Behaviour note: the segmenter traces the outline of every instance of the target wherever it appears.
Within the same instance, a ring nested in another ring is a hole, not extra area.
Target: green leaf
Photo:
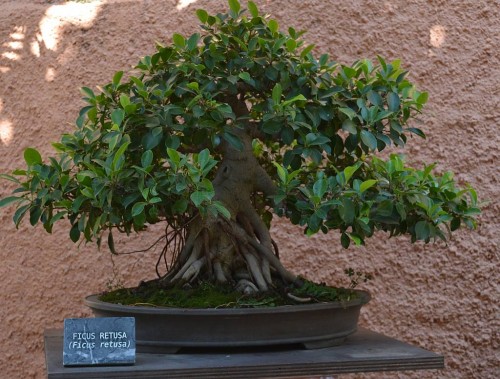
[[[367,93],[367,97],[368,99],[371,103],[380,107],[382,107],[383,103],[382,97],[381,97],[379,93],[372,90]]]
[[[243,151],[244,146],[239,137],[231,133],[226,131],[227,132],[224,132],[222,137],[228,142],[230,143],[232,147],[239,151]]]
[[[190,89],[196,92],[197,94],[199,91],[199,84],[196,82],[190,82],[192,83],[188,83],[187,86]]]
[[[297,42],[293,39],[289,39],[286,43],[286,47],[288,52],[294,52],[297,46]]]
[[[425,104],[428,100],[428,96],[429,96],[428,92],[423,92],[417,97],[416,102],[421,105]]]
[[[206,11],[202,9],[198,9],[196,12],[196,14],[200,21],[204,24],[206,23],[208,19],[208,15],[207,11]]]
[[[272,91],[272,95],[273,103],[276,105],[280,103],[281,102],[282,88],[280,84],[281,83],[276,83]]]
[[[339,108],[338,110],[348,116],[350,120],[357,116],[356,112],[354,111],[350,108],[346,107],[341,107],[343,108]]]
[[[341,244],[343,248],[347,249],[349,246],[351,241],[349,237],[346,233],[342,233],[341,238]]]
[[[238,0],[230,0],[228,1],[231,11],[232,11],[236,14],[238,14],[240,10],[240,4]]]
[[[86,199],[84,196],[78,196],[71,204],[71,210],[73,213],[77,213],[79,211],[82,204]]]
[[[387,65],[385,61],[381,56],[377,55],[377,58],[381,65],[384,70],[386,70],[387,66]]]
[[[108,236],[108,246],[110,250],[111,253],[115,255],[117,254],[115,248],[114,240],[113,235],[111,229],[110,230]]]
[[[360,246],[358,245],[362,245],[363,242],[360,237],[352,233],[350,233],[349,236],[352,241],[354,241],[355,245]]]
[[[194,191],[190,196],[190,198],[195,206],[198,207],[205,201],[210,201],[214,194],[212,192],[202,191]]]
[[[361,133],[361,138],[362,142],[372,150],[375,150],[377,147],[377,140],[375,136],[370,132],[366,130],[362,130]]]
[[[282,105],[283,107],[287,106],[296,102],[307,101],[307,99],[304,95],[300,94],[295,96],[294,97],[283,102]]]
[[[19,197],[13,196],[9,196],[11,197],[2,198],[4,199],[0,200],[0,208],[6,206],[15,202],[18,202],[24,199]]]
[[[26,213],[29,209],[31,205],[29,203],[18,208],[14,214],[13,218],[14,224],[15,222],[16,227],[18,227],[21,221]]]
[[[117,71],[114,75],[112,81],[112,82],[114,86],[118,86],[118,84],[119,84],[124,72],[122,71]]]
[[[95,95],[91,88],[86,87],[82,87],[81,90],[82,93],[88,97],[92,99],[96,98],[95,97]]]
[[[407,215],[406,212],[404,205],[403,203],[397,202],[395,205],[397,211],[403,221],[406,220]]]
[[[416,238],[419,240],[427,240],[430,236],[430,224],[426,221],[419,221],[415,226],[415,230]]]
[[[322,199],[327,190],[328,186],[328,183],[326,179],[324,178],[320,178],[314,183],[313,188],[313,193],[321,199]]]
[[[200,34],[198,33],[194,33],[196,34],[191,35],[187,42],[187,47],[189,51],[192,51],[196,49],[200,38]]]
[[[115,155],[112,162],[112,167],[116,169],[117,168],[118,168],[119,164],[118,164],[122,157],[124,153],[128,147],[130,143],[131,142],[124,142],[126,143],[122,144],[115,154]]]
[[[251,77],[249,73],[247,72],[240,72],[238,76],[245,81],[250,81],[251,79]]]
[[[40,154],[36,149],[32,148],[26,148],[24,151],[24,158],[28,166],[31,166],[36,164],[40,164],[42,163],[42,159]]]
[[[167,148],[167,153],[169,157],[176,165],[179,164],[180,160],[180,156],[177,150],[171,148]]]
[[[131,212],[132,217],[133,217],[137,216],[143,212],[144,208],[147,203],[143,202],[138,202],[133,205]]]
[[[120,109],[115,109],[111,114],[111,119],[113,123],[119,126],[120,126],[124,118],[125,114],[124,110]]]
[[[79,240],[80,236],[80,231],[78,227],[78,223],[74,223],[70,231],[70,239],[75,243]]]
[[[278,175],[279,178],[282,183],[287,184],[287,173],[286,169],[276,162],[272,162],[275,167],[276,167]]]
[[[259,12],[257,7],[255,3],[252,1],[248,1],[247,5],[250,13],[254,18],[259,16]]]
[[[271,19],[268,24],[269,28],[273,34],[278,32],[279,26],[279,25],[277,21],[273,19]]]
[[[68,212],[66,211],[60,211],[50,219],[50,225],[52,225],[57,221],[63,218]]]
[[[450,229],[451,231],[455,231],[455,230],[459,229],[459,228],[461,224],[461,219],[458,217],[455,218],[454,217],[450,224]]]
[[[416,135],[422,138],[426,139],[426,135],[425,134],[421,129],[412,127],[410,128],[407,129],[407,130]]]
[[[210,159],[210,153],[209,149],[203,149],[198,155],[198,164],[199,164],[201,169],[202,169],[206,166]]]
[[[156,147],[161,142],[163,135],[163,128],[161,127],[157,127],[153,129],[150,132],[143,136],[143,137],[141,141],[143,146],[145,150],[150,150]]]
[[[398,94],[394,92],[390,92],[387,97],[388,106],[388,110],[392,112],[398,112],[400,107],[400,99]]]
[[[172,212],[176,214],[183,214],[187,209],[188,205],[188,201],[185,199],[178,199],[172,206]]]
[[[134,226],[137,228],[142,229],[146,221],[146,212],[141,212],[141,213],[134,217],[133,218]]]
[[[353,201],[349,198],[345,198],[343,199],[342,200],[342,206],[339,207],[339,213],[342,219],[346,224],[351,225],[355,218],[355,207]]]
[[[120,97],[120,103],[124,109],[127,105],[131,104],[130,103],[130,98],[125,94],[121,94]]]
[[[377,183],[377,180],[373,179],[369,179],[371,180],[367,180],[363,182],[362,182],[359,189],[361,193],[365,192],[366,190],[370,188]]]
[[[141,159],[141,166],[145,168],[151,165],[153,158],[153,153],[151,150],[147,150],[142,154]]]
[[[231,219],[231,215],[228,209],[221,203],[217,201],[216,201],[211,205],[218,211],[216,212],[220,214],[228,220]]]
[[[468,190],[471,197],[472,203],[474,205],[476,205],[478,200],[477,193],[473,188],[469,187]]]
[[[344,174],[346,184],[347,183],[355,172],[359,169],[360,165],[361,164],[357,164],[353,166],[349,166],[344,169]]]
[[[473,216],[481,214],[481,210],[479,208],[474,207],[467,209],[464,213],[464,214],[469,216]]]
[[[180,48],[180,49],[185,47],[186,46],[186,42],[185,38],[181,35],[177,33],[174,33],[173,36],[173,41],[176,47]]]
[[[329,54],[322,54],[320,57],[319,61],[320,65],[321,66],[325,66],[327,63],[329,58]]]
[[[351,119],[346,119],[342,124],[342,129],[352,134],[357,134],[357,130],[356,125]]]
[[[33,206],[30,210],[30,224],[33,226],[35,226],[40,219],[40,217],[43,211],[39,206]]]
[[[341,68],[343,69],[342,70],[345,75],[348,79],[350,79],[356,76],[357,72],[356,70],[350,67],[346,66],[345,66]]]
[[[8,174],[0,174],[0,178],[3,179],[16,183],[20,184],[20,180],[13,176]],[[23,173],[19,175],[23,175],[26,173]]]
[[[300,53],[301,58],[305,58],[313,49],[316,46],[313,44],[309,45],[301,52],[301,55]]]

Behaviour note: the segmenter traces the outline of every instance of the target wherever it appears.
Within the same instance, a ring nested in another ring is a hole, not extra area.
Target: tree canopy
[[[260,13],[251,0],[244,11],[237,0],[229,0],[229,13],[211,15],[203,9],[196,12],[201,24],[201,32],[187,37],[174,33],[171,44],[157,44],[154,54],[142,58],[133,72],[126,75],[121,71],[96,91],[87,87],[81,88],[86,106],[81,109],[74,132],[64,135],[54,146],[58,154],[44,162],[36,149],[28,147],[23,154],[28,167],[1,176],[20,185],[12,196],[2,199],[0,205],[19,204],[13,219],[17,226],[27,214],[32,225],[41,222],[49,233],[56,221],[67,217],[71,223],[70,237],[75,242],[81,239],[101,241],[103,231],[115,229],[128,233],[141,230],[148,224],[165,221],[176,227],[184,227],[195,215],[231,217],[230,207],[216,198],[213,181],[223,156],[222,145],[226,144],[235,150],[243,150],[242,132],[251,137],[253,154],[277,188],[271,196],[255,195],[252,201],[261,217],[269,224],[273,214],[303,226],[307,235],[339,229],[342,246],[361,244],[377,230],[386,230],[392,235],[408,234],[412,241],[446,239],[447,233],[463,225],[474,227],[478,210],[476,193],[471,187],[459,188],[451,173],[433,175],[434,163],[420,170],[406,167],[402,158],[394,154],[384,161],[374,155],[389,146],[403,147],[414,136],[425,138],[424,132],[410,124],[427,102],[428,94],[417,90],[398,60],[389,62],[380,57],[375,60],[362,59],[349,66],[332,61],[327,53],[316,57],[313,45],[307,45],[302,38],[304,32],[291,27],[285,32],[280,29],[277,21]]]

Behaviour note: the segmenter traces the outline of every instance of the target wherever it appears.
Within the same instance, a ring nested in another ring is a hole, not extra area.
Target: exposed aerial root
[[[174,246],[175,255],[173,264],[165,275],[159,278],[165,286],[190,284],[199,279],[222,283],[230,283],[243,292],[263,292],[269,290],[276,276],[286,283],[296,282],[296,278],[280,263],[278,247],[271,237],[268,229],[255,207],[262,211],[264,202],[258,205],[252,202],[257,195],[267,199],[276,193],[276,188],[271,178],[259,164],[253,153],[251,136],[244,129],[234,128],[232,131],[242,144],[242,149],[234,149],[230,143],[221,142],[222,159],[212,182],[215,192],[214,200],[223,204],[232,216],[229,220],[221,215],[191,218],[189,225],[185,225],[186,233],[182,238],[185,243]],[[243,107],[236,110],[240,117],[248,114]],[[167,239],[167,242],[179,243],[179,238]],[[241,103],[236,99],[230,98],[225,100],[235,102],[235,106]]]
[[[289,283],[295,281],[295,276],[285,269],[275,254],[277,250],[266,227],[262,228],[257,222],[257,218],[251,219],[243,215],[233,220],[227,220],[221,216],[204,220],[200,219],[190,227],[185,244],[178,255],[175,263],[172,268],[161,280],[166,285],[182,285],[188,283],[192,283],[197,279],[212,280],[221,283],[233,282],[238,290],[244,293],[263,292],[268,291],[273,282],[273,275],[278,275],[284,282]]]

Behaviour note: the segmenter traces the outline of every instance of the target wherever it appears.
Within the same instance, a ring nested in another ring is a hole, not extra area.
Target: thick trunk
[[[237,289],[245,293],[267,291],[272,283],[273,276],[278,275],[288,284],[297,278],[285,269],[277,257],[269,231],[251,202],[252,196],[257,193],[269,196],[275,193],[274,184],[252,153],[251,137],[244,131],[237,129],[237,134],[244,146],[242,151],[235,150],[228,142],[222,145],[223,159],[214,178],[215,199],[223,203],[232,215],[230,221],[222,217],[198,219],[189,227],[185,243],[172,268],[162,280],[166,284],[181,284],[195,281],[200,278],[226,283],[234,283]]]

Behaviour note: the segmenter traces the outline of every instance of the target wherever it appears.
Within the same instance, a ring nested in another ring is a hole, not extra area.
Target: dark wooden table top
[[[226,378],[298,377],[346,373],[407,370],[441,369],[445,366],[443,356],[374,332],[360,328],[356,333],[349,337],[345,343],[339,346],[312,350],[277,348],[219,349],[182,351],[176,354],[152,354],[136,353],[136,365],[127,366],[62,367],[62,330],[46,330],[45,335],[45,344],[47,375],[49,379],[104,378]]]

